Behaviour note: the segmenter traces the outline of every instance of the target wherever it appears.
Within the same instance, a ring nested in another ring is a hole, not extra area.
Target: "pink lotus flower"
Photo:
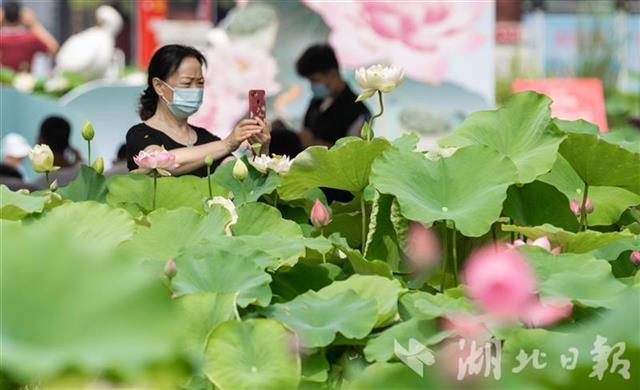
[[[528,263],[518,252],[501,247],[490,246],[479,250],[473,253],[467,261],[463,276],[465,281],[468,294],[480,307],[488,313],[503,319],[512,319],[516,317],[520,309],[531,300],[536,288],[536,281],[533,271]]]
[[[442,329],[454,331],[460,337],[471,340],[478,340],[485,339],[490,334],[486,325],[487,318],[481,315],[474,315],[463,312],[451,313],[446,315],[442,320]]]
[[[582,200],[577,201],[575,200],[571,200],[570,203],[570,208],[576,217],[580,217],[581,215],[581,210]],[[585,204],[585,209],[587,214],[589,214],[593,212],[593,206],[591,200],[587,197]]]
[[[630,256],[630,260],[635,266],[639,266],[640,264],[640,250],[633,250]]]
[[[142,173],[148,173],[154,170],[159,174],[163,176],[172,176],[168,169],[173,169],[179,166],[175,162],[175,155],[169,151],[163,150],[156,150],[148,152],[143,150],[138,153],[138,155],[134,156],[134,162],[138,165],[139,169],[135,171]]]
[[[407,235],[407,239],[405,247],[405,251],[410,267],[414,271],[419,271],[436,264],[439,260],[441,253],[440,243],[437,237],[432,230],[425,227],[421,224],[413,221],[409,226]]]
[[[316,199],[310,213],[310,220],[313,226],[317,227],[321,227],[325,226],[329,223],[330,219],[330,215],[327,209],[323,204],[323,203]]]
[[[532,241],[530,238],[526,243],[520,239],[515,240],[512,244],[507,244],[507,248],[516,248],[520,246],[527,245],[540,247],[554,254],[558,254],[561,253],[561,247],[556,247],[551,250],[551,244],[549,240],[546,236],[544,236]]]
[[[524,323],[531,327],[538,327],[547,326],[569,316],[572,311],[573,305],[570,300],[562,299],[550,299],[545,301],[541,301],[536,298],[527,305],[524,306],[520,313],[520,320]]]
[[[322,16],[325,22],[331,29],[329,41],[336,51],[340,64],[347,68],[352,69],[377,63],[393,63],[405,69],[407,75],[418,81],[440,84],[447,72],[449,58],[456,53],[466,54],[475,50],[488,41],[487,37],[472,28],[473,24],[489,9],[487,2],[402,2],[342,1],[338,2],[303,0],[306,5]]]

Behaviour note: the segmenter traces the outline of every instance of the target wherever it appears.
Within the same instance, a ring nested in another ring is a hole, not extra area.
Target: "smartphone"
[[[250,90],[248,95],[249,99],[249,119],[259,118],[264,121],[266,118],[265,90]]]

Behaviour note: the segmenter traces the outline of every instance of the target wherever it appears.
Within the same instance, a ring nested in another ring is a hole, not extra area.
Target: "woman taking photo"
[[[267,154],[271,136],[269,125],[259,119],[245,119],[240,121],[227,137],[222,140],[204,129],[189,125],[188,117],[196,112],[202,103],[204,82],[202,67],[207,64],[204,56],[196,49],[180,45],[167,45],[156,51],[151,60],[148,71],[148,85],[140,99],[140,116],[143,122],[132,127],[126,135],[127,164],[130,171],[138,168],[133,159],[140,151],[151,151],[161,149],[169,150],[175,155],[177,167],[168,171],[175,176],[190,174],[202,177],[206,176],[205,158],[209,156],[213,158],[215,168],[245,141],[262,144],[261,153]]]

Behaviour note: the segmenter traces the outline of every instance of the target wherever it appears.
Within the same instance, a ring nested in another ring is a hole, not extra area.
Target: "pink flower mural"
[[[489,8],[490,4],[483,2],[384,2],[358,1],[331,2],[312,0],[302,0],[307,6],[322,16],[325,22],[330,28],[329,42],[333,46],[342,65],[351,69],[376,63],[391,63],[403,68],[408,76],[418,81],[436,84],[441,83],[448,69],[448,58],[453,53],[463,54],[471,52],[480,47],[490,38],[474,29],[474,24]]]
[[[267,96],[276,94],[280,90],[280,86],[275,80],[278,70],[276,61],[270,54],[262,50],[239,44],[229,43],[219,45],[205,52],[208,63],[205,79],[205,87],[203,104],[197,114],[192,117],[190,122],[194,125],[204,127],[213,133],[221,137],[226,136],[240,119],[245,115],[248,109],[248,103],[247,92],[252,89],[265,89]]]

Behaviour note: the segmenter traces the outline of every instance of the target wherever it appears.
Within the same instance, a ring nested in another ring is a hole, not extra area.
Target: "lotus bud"
[[[636,266],[640,266],[640,250],[633,250],[630,256],[630,261]]]
[[[55,192],[58,188],[58,183],[56,178],[50,185],[49,187],[50,191]]]
[[[258,155],[260,153],[262,146],[260,143],[255,143],[251,145],[252,150],[254,155]]]
[[[103,174],[104,170],[104,161],[103,157],[98,157],[94,162],[92,165],[92,168],[99,174]]]
[[[45,144],[35,145],[33,149],[29,153],[29,157],[32,163],[33,171],[40,173],[55,171],[59,169],[59,167],[53,165],[54,163],[54,156],[52,151],[49,146]]]
[[[177,270],[176,263],[174,259],[169,259],[166,264],[164,268],[164,272],[167,277],[171,279],[172,278],[177,274]]]
[[[573,214],[577,217],[579,217],[581,214],[580,210],[581,206],[577,201],[573,200],[571,200],[570,203],[570,208]]]
[[[580,217],[581,213],[582,204],[582,200],[579,201],[573,200],[570,203],[570,208],[576,217]],[[593,207],[591,200],[587,197],[586,201],[585,202],[585,210],[587,214],[588,214],[592,213],[594,208]]]
[[[233,175],[237,180],[242,181],[246,178],[248,174],[248,170],[246,166],[242,160],[238,159],[235,163],[233,169]]]
[[[83,138],[87,141],[91,141],[94,137],[95,133],[94,129],[91,123],[87,120],[86,119],[83,125],[82,132],[82,134]]]
[[[213,158],[210,156],[206,156],[205,160],[204,161],[206,166],[210,166],[209,167],[213,165]]]
[[[585,209],[587,214],[591,214],[592,213],[594,209],[591,201],[590,198],[587,197],[585,204]]]
[[[318,227],[322,227],[327,225],[330,220],[330,216],[329,212],[322,202],[316,199],[310,213],[310,220],[313,226]]]

